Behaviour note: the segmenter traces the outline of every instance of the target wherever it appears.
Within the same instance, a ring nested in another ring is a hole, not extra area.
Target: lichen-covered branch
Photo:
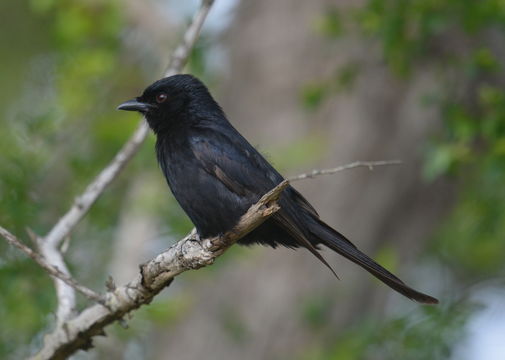
[[[187,270],[196,269],[212,264],[214,260],[239,239],[251,231],[276,212],[279,208],[276,201],[282,192],[287,186],[288,182],[284,181],[264,196],[243,215],[235,227],[221,236],[200,240],[194,231],[164,252],[140,267],[140,272],[134,279],[124,286],[113,289],[106,294],[105,301],[106,306],[98,304],[89,307],[76,316],[68,320],[45,337],[43,347],[32,359],[42,360],[49,359],[65,359],[79,349],[86,349],[90,347],[94,336],[104,334],[104,327],[120,319],[126,314],[151,301],[154,296],[171,283],[174,277]]]

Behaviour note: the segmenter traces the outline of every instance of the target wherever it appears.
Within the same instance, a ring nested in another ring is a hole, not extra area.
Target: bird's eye
[[[162,103],[166,101],[168,97],[167,94],[163,93],[159,93],[158,95],[157,93],[156,99],[157,103]]]

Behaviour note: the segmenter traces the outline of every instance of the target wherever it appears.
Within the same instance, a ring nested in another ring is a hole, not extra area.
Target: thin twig
[[[21,251],[33,260],[47,272],[53,276],[64,281],[68,285],[72,287],[83,295],[92,300],[97,302],[102,303],[104,299],[101,295],[86,287],[78,283],[76,280],[60,271],[60,270],[47,262],[43,256],[33,250],[28,246],[24,244],[16,237],[6,229],[0,226],[0,235],[5,238],[8,243]]]
[[[120,172],[128,162],[137,152],[140,146],[146,138],[148,131],[147,125],[142,122],[129,140],[125,144],[112,160],[87,187],[83,193],[75,199],[74,203],[67,213],[61,217],[54,227],[52,228],[44,238],[44,243],[57,248],[62,241],[85,215],[110,183],[117,177]]]
[[[83,217],[105,189],[118,175],[131,158],[135,155],[145,139],[148,133],[148,127],[144,119],[140,123],[138,128],[117,154],[108,166],[101,171],[99,175],[95,178],[80,196],[76,197],[73,205],[70,209],[57,223],[45,237],[45,241],[53,243],[60,243]],[[204,0],[201,7],[194,17],[184,36],[183,41],[175,50],[171,59],[170,64],[163,76],[169,76],[177,74],[182,70],[199,35],[201,28],[213,2],[210,0]]]
[[[166,77],[176,74],[182,70],[187,62],[191,51],[199,36],[203,24],[215,0],[202,0],[201,7],[199,11],[195,15],[192,21],[192,25],[187,30],[184,35],[183,42],[176,48],[171,57],[168,66],[164,73],[165,78]]]
[[[71,277],[59,248],[61,243],[86,214],[107,187],[119,174],[126,165],[137,152],[148,134],[148,127],[144,118],[134,133],[112,160],[87,187],[83,193],[75,199],[74,203],[67,213],[63,215],[45,237],[41,238],[37,242],[40,251],[45,258],[67,276]],[[169,66],[164,75],[169,76],[178,73],[182,70],[193,47],[199,35],[201,28],[213,2],[209,0],[203,0],[200,8],[195,15],[192,22],[186,31],[182,42],[174,52]],[[59,322],[65,321],[72,315],[75,307],[75,295],[71,287],[56,278],[55,283],[58,300],[57,318]]]
[[[382,160],[380,161],[358,161],[344,165],[329,169],[315,170],[311,172],[298,175],[288,178],[289,182],[297,181],[321,175],[330,175],[345,170],[360,167],[368,167],[371,171],[375,166],[396,165],[402,164],[402,161],[398,160]]]

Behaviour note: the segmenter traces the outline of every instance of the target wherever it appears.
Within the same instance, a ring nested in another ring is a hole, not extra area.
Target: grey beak
[[[146,112],[154,107],[153,105],[147,103],[141,102],[136,99],[132,99],[120,104],[117,108],[117,110],[136,111],[143,113],[147,113]]]

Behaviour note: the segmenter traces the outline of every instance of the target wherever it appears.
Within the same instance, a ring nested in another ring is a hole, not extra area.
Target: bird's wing
[[[213,176],[225,185],[227,189],[236,194],[249,200],[251,205],[263,195],[273,188],[283,180],[282,176],[245,140],[238,143],[220,134],[213,133],[213,136],[192,136],[189,141],[193,153],[207,173]],[[281,208],[272,218],[275,223],[284,230],[301,246],[306,248],[311,252],[338,277],[332,268],[308,239],[305,229],[300,228],[297,211],[296,204],[310,214],[317,217],[317,211],[303,198],[304,197],[290,186],[281,197]]]
[[[206,172],[215,177],[231,191],[240,196],[246,198],[251,201],[255,201],[282,181],[283,179],[253,147],[249,145],[245,139],[233,139],[218,132],[206,133],[201,132],[190,137],[190,143],[191,149],[195,157]]]
[[[257,150],[253,147],[236,131],[227,136],[223,132],[213,131],[204,132],[200,131],[198,134],[190,137],[191,150],[206,172],[214,176],[219,180],[231,191],[240,196],[250,196],[257,199],[283,181],[284,179]],[[309,214],[319,218],[318,214],[309,202],[293,187],[289,186],[285,191],[293,202]]]

